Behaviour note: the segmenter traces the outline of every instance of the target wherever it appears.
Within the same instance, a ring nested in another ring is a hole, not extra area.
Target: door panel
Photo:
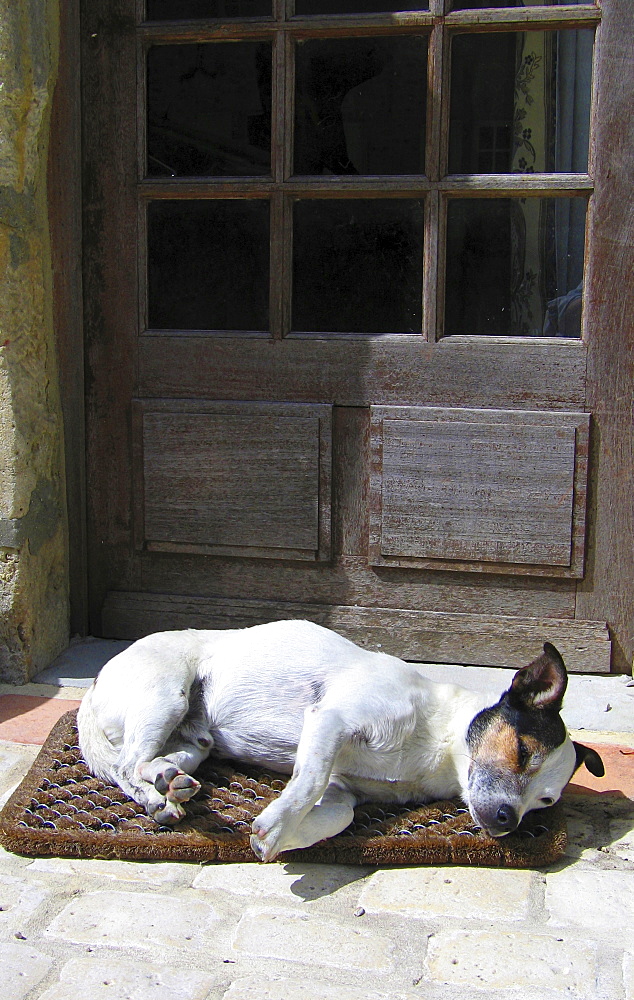
[[[434,408],[373,407],[373,472],[371,490],[370,562],[374,565],[409,566],[559,576],[583,577],[589,424],[588,414]]]
[[[330,555],[331,515],[331,412],[328,406],[178,402],[156,400],[139,406],[141,432],[143,505],[139,510],[138,548],[151,551],[297,559],[328,559]]]
[[[536,273],[517,264],[538,258],[556,225],[557,206],[587,206],[596,178],[557,163],[552,172],[448,175],[450,45],[461,33],[513,30],[512,58],[538,24],[544,55],[552,56],[555,33],[571,38],[577,25],[592,33],[601,19],[598,10],[509,9],[481,24],[470,12],[447,14],[439,0],[412,16],[334,17],[329,23],[294,18],[278,3],[270,20],[145,23],[143,3],[83,3],[85,291],[88,371],[89,547],[92,633],[132,638],[155,629],[186,626],[233,627],[286,616],[313,618],[373,647],[418,659],[519,666],[547,639],[558,643],[573,670],[609,670],[611,642],[594,573],[595,527],[605,517],[588,450],[602,447],[588,403],[587,362],[594,343],[592,289],[586,299],[585,334],[544,336],[542,309],[552,287],[558,300],[573,292],[549,263]],[[322,120],[311,59],[338,52],[338,38],[368,64],[368,79],[339,93],[333,82],[326,100],[331,143],[302,175],[293,174],[293,153],[315,147],[293,132]],[[388,78],[370,62],[390,53],[392,37],[412,62],[398,77],[396,91],[425,80],[404,119],[420,136],[399,150],[381,147],[367,112],[376,91],[386,114],[394,97]],[[186,91],[212,103],[232,99],[217,70],[234,64],[229,39],[248,47],[250,82],[238,96],[239,116],[197,133]],[[491,204],[501,252],[483,303],[476,301],[479,215]],[[175,131],[190,144],[183,177],[163,171],[174,87],[179,94]],[[481,120],[471,132],[496,169],[508,124]],[[509,337],[489,311],[497,281],[505,284],[497,310],[506,323],[507,300],[518,313]],[[154,1],[147,16],[177,17],[177,6]],[[167,50],[188,47],[178,74]],[[333,146],[334,134],[354,154],[349,164]],[[420,172],[396,177],[392,157]],[[300,93],[293,89],[297,65],[303,80]],[[452,307],[459,290],[470,306]],[[595,222],[590,199],[589,246]],[[471,281],[458,289],[466,266]]]

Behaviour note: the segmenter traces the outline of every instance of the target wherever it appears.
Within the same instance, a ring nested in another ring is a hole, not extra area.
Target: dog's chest
[[[437,747],[432,750],[413,746],[385,751],[373,749],[356,748],[342,753],[337,761],[334,776],[341,777],[347,786],[356,791],[366,800],[401,802],[430,800],[438,798],[449,798],[460,794],[461,787],[451,754]]]

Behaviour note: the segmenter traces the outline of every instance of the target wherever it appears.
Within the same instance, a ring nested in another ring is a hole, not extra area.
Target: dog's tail
[[[84,761],[94,776],[110,783],[116,783],[113,773],[113,769],[119,756],[119,749],[113,745],[107,737],[97,719],[92,701],[94,685],[89,688],[82,701],[78,711],[77,722],[79,737],[79,743]]]

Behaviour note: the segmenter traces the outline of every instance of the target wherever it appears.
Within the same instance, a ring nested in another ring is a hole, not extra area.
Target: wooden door
[[[632,567],[621,546],[631,544],[623,489],[596,477],[619,457],[602,449],[607,434],[622,453],[628,408],[606,402],[623,372],[610,355],[618,309],[605,298],[605,258],[625,278],[626,221],[600,212],[618,200],[602,112],[630,113],[631,62],[618,33],[632,11],[632,1],[545,7],[518,3],[480,11],[478,0],[393,12],[386,0],[146,0],[106,0],[82,5],[85,287],[88,370],[88,454],[91,627],[95,634],[131,638],[162,628],[240,626],[287,616],[312,618],[367,644],[414,659],[517,666],[547,639],[557,644],[573,670],[607,670],[631,660]],[[613,91],[618,51],[621,91]]]

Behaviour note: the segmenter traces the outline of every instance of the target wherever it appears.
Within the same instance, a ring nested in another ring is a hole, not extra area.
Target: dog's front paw
[[[279,853],[279,849],[269,836],[259,831],[253,831],[250,837],[250,845],[255,855],[261,862],[266,863],[274,861]]]
[[[265,816],[268,810],[264,810],[262,814],[256,817],[252,824],[252,833],[250,839],[251,848],[258,859],[265,863],[275,860],[279,853],[291,846],[288,842],[287,831],[280,819]]]

